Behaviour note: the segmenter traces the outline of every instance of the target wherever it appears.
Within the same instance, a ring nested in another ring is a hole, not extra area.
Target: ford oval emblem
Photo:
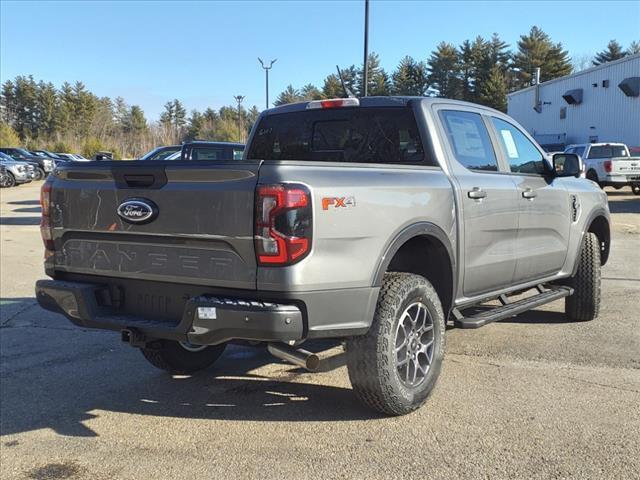
[[[155,219],[158,213],[158,208],[152,201],[145,199],[132,198],[125,201],[120,204],[117,209],[117,214],[124,220],[129,223],[138,224],[148,223]]]

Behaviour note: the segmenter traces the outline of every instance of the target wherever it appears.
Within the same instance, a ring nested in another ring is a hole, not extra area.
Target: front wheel
[[[15,178],[11,172],[7,172],[5,173],[0,175],[0,186],[1,188],[5,188],[12,187],[16,185],[16,181]]]
[[[601,187],[599,188],[603,188],[602,184],[600,184],[598,177],[598,176],[595,170],[589,170],[586,175],[586,178],[596,183]]]
[[[434,288],[424,277],[413,273],[386,273],[379,296],[372,324],[366,335],[351,338],[347,342],[347,365],[350,380],[357,398],[367,407],[387,415],[402,415],[414,411],[424,403],[432,391],[441,370],[445,344],[445,319],[439,298]]]
[[[640,184],[635,184],[631,187],[634,195],[640,195]]]
[[[45,179],[46,175],[45,171],[42,168],[38,167],[36,168],[35,169],[35,175],[34,179],[35,181],[39,181]]]
[[[565,298],[565,312],[568,318],[575,321],[587,321],[592,320],[598,316],[599,312],[601,292],[601,268],[600,245],[597,236],[593,233],[587,232],[584,237],[580,252],[579,251],[578,268],[576,274],[569,279],[568,285],[574,289],[573,295]]]
[[[200,346],[187,343],[167,340],[158,340],[150,343],[147,347],[141,348],[141,351],[146,360],[156,367],[174,374],[190,374],[208,367],[217,361],[224,351],[226,344],[210,346]]]

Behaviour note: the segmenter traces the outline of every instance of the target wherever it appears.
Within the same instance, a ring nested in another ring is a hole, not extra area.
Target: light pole
[[[241,104],[243,100],[245,97],[241,95],[237,95],[233,98],[237,101],[238,107],[238,124],[239,142],[242,142],[242,127],[241,108]]]
[[[268,66],[266,66],[262,59],[258,58],[259,61],[262,67],[265,71],[266,79],[266,107],[268,110],[269,106],[269,71],[277,60],[278,59],[275,59],[271,60]]]
[[[368,89],[368,36],[369,14],[369,0],[365,0],[364,39],[364,50],[363,73],[363,96],[366,97]]]

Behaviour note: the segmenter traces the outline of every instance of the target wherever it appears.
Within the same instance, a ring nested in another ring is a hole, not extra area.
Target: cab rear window
[[[407,107],[363,108],[349,108],[321,109],[264,116],[257,127],[248,152],[247,159],[322,161],[357,163],[406,164],[436,165],[425,151],[416,123],[413,111]]]

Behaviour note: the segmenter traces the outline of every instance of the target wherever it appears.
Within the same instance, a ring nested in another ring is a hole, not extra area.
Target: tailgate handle
[[[136,188],[136,187],[140,188],[153,186],[155,182],[155,178],[154,175],[147,174],[149,175],[124,175],[124,179],[127,185],[127,186]]]

